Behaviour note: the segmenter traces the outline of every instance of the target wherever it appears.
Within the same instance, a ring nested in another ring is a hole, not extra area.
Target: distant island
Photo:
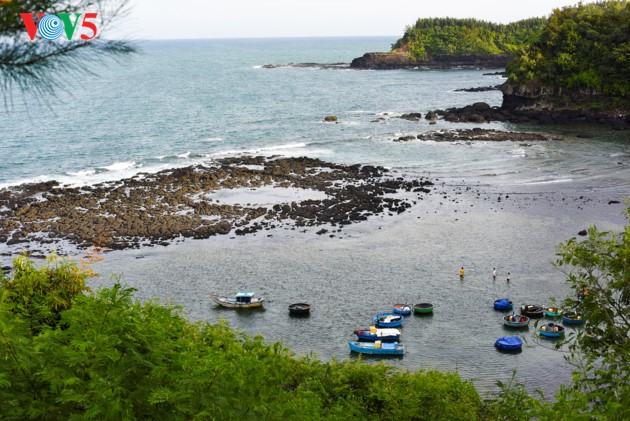
[[[361,69],[390,69],[419,67],[436,68],[470,67],[475,68],[492,68],[505,67],[512,54],[525,46],[529,39],[541,30],[547,21],[545,18],[532,18],[505,25],[472,19],[437,18],[417,19],[415,25],[407,27],[403,36],[393,44],[391,52],[379,53],[368,53],[352,61],[351,67]]]
[[[552,122],[575,120],[610,123],[616,129],[630,129],[630,4],[627,0],[610,0],[555,9],[549,18],[534,18],[504,25],[469,19],[436,18],[432,19],[420,19],[412,26],[407,27],[403,37],[394,43],[390,52],[368,53],[352,61],[351,67],[358,69],[394,69],[424,67],[437,69],[450,68],[492,68],[505,67],[508,80],[500,88],[504,95],[501,109],[508,112],[546,113],[545,119]]]

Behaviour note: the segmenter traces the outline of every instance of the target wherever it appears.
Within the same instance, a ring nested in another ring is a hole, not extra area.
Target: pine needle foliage
[[[123,18],[128,13],[127,0],[2,0],[0,4],[0,89],[4,95],[5,103],[11,100],[10,92],[13,87],[17,87],[21,92],[30,91],[42,98],[53,94],[64,82],[85,74],[94,74],[101,58],[117,59],[137,50],[131,42],[124,40],[107,40],[101,37],[115,22]],[[40,13],[48,14],[98,12],[98,18],[95,23],[99,31],[94,39],[87,41],[81,39],[48,41],[37,36],[31,41],[19,13]]]

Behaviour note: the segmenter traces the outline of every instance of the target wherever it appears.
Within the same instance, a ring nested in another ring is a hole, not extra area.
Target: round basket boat
[[[295,315],[306,315],[310,314],[311,306],[310,304],[304,303],[294,303],[296,304],[292,304],[288,307],[290,314]]]
[[[574,312],[566,312],[563,316],[563,324],[568,325],[583,325],[585,322],[585,318],[584,320],[583,316],[578,313]]]
[[[414,310],[414,314],[424,315],[428,315],[433,313],[433,304],[429,303],[418,303],[413,306]]]
[[[543,317],[544,313],[544,310],[542,306],[536,305],[523,305],[520,310],[520,314],[524,315],[530,318],[539,318]]]
[[[560,338],[564,336],[564,327],[553,323],[549,323],[539,327],[539,333],[542,337],[551,338]]]
[[[494,309],[498,311],[508,311],[512,310],[513,306],[513,302],[506,298],[502,298],[494,301]]]
[[[545,315],[548,317],[554,318],[562,316],[564,310],[558,307],[549,307],[545,309]]]
[[[523,342],[520,338],[513,336],[507,336],[499,338],[495,342],[495,346],[498,350],[503,351],[521,351]]]

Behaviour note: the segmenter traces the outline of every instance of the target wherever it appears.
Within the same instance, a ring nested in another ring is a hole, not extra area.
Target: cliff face
[[[356,58],[352,61],[350,67],[358,69],[399,69],[420,67],[424,67],[432,69],[441,69],[464,68],[478,69],[482,68],[491,69],[505,67],[509,58],[509,55],[489,55],[475,54],[453,55],[437,55],[421,61],[413,61],[407,52],[386,53],[382,52],[365,53],[362,57]]]

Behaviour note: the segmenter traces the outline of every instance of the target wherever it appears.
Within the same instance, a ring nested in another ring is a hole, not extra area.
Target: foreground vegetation
[[[371,365],[356,361],[322,363],[314,358],[297,358],[279,343],[267,345],[261,336],[251,338],[220,323],[213,325],[206,322],[190,323],[177,308],[151,301],[142,303],[132,299],[134,290],[116,283],[113,287],[91,293],[85,281],[94,274],[90,269],[96,255],[77,263],[51,255],[45,265],[39,266],[24,256],[15,259],[10,277],[0,277],[0,418],[5,419],[378,419],[511,420],[617,420],[630,419],[630,225],[617,233],[602,233],[591,227],[586,241],[569,240],[559,248],[557,266],[567,270],[568,281],[576,293],[589,292],[579,305],[572,296],[564,303],[566,308],[574,306],[589,322],[574,338],[569,338],[575,382],[559,390],[553,402],[529,395],[521,384],[500,384],[500,392],[484,402],[474,387],[456,374],[433,371],[407,372],[383,364]]]

